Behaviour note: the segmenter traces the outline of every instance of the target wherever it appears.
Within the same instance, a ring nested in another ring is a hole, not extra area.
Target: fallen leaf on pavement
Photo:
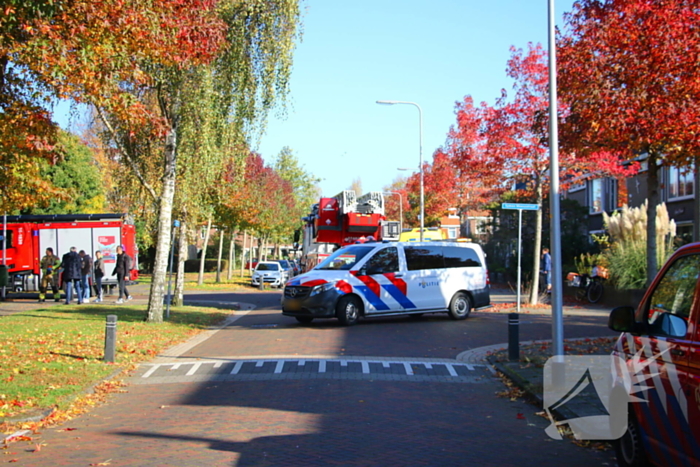
[[[97,463],[92,463],[88,465],[92,466],[106,466],[110,465],[110,463],[111,459],[109,459],[103,462]]]
[[[526,418],[523,413],[518,413],[516,416],[516,418],[522,420],[526,419]]]

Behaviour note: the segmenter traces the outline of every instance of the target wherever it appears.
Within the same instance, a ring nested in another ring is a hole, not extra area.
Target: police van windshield
[[[342,248],[336,251],[313,269],[318,270],[349,270],[370,252],[374,249],[374,246],[368,246],[354,245]]]

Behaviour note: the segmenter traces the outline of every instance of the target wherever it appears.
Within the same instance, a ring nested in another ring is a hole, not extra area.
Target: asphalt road
[[[42,443],[41,451],[35,451],[32,444],[12,443],[8,458],[17,459],[17,465],[48,466],[312,466],[342,465],[351,466],[504,466],[508,465],[569,466],[615,465],[611,453],[582,448],[569,441],[553,441],[543,432],[548,421],[534,414],[539,410],[526,402],[497,396],[505,388],[486,365],[463,365],[456,358],[462,351],[507,341],[507,314],[475,313],[465,321],[452,321],[445,315],[426,315],[420,319],[404,317],[364,320],[354,327],[341,328],[335,320],[316,321],[306,326],[280,314],[278,290],[260,293],[187,295],[187,300],[254,303],[255,309],[234,315],[235,321],[212,335],[139,367],[131,379],[128,392],[114,395],[108,403],[61,427],[40,433],[31,443]],[[608,334],[605,313],[584,313],[565,317],[565,337],[591,337]],[[546,339],[552,335],[549,316],[522,316],[521,340]]]

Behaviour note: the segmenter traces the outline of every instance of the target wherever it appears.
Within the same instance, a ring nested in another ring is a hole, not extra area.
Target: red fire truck
[[[313,268],[335,250],[342,246],[355,243],[364,238],[373,237],[377,240],[387,240],[394,241],[398,240],[400,232],[400,223],[396,221],[387,221],[384,212],[384,200],[382,192],[370,192],[358,198],[354,190],[346,190],[331,198],[321,198],[319,203],[312,206],[311,214],[303,218],[305,222],[303,234],[302,256],[301,260],[304,272]]]
[[[134,269],[131,273],[131,281],[137,278],[138,251],[135,238],[135,227],[126,214],[70,214],[66,215],[31,215],[7,216],[4,232],[4,243],[0,240],[0,264],[3,258],[9,274],[9,285],[13,291],[36,289],[40,272],[40,262],[47,248],[51,247],[56,255],[60,258],[74,246],[79,250],[84,250],[94,259],[94,251],[102,251],[107,275],[103,280],[103,284],[109,286],[116,284],[116,278],[111,275],[116,261],[116,247],[123,244],[126,252],[134,259]]]

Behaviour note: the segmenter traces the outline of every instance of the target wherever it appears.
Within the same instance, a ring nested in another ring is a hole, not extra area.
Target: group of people
[[[55,302],[60,301],[59,284],[59,277],[65,287],[66,299],[65,303],[70,304],[73,298],[73,290],[76,293],[78,304],[88,303],[91,297],[90,282],[91,277],[95,295],[95,303],[103,302],[103,294],[102,281],[106,273],[104,259],[101,251],[96,251],[94,260],[83,250],[77,251],[77,247],[72,247],[60,260],[54,254],[53,249],[49,247],[40,262],[41,276],[39,302],[45,302],[47,289],[51,287]],[[116,246],[116,263],[112,274],[117,276],[119,294],[118,303],[133,299],[127,290],[126,283],[133,265],[133,260],[125,251],[123,246]]]

